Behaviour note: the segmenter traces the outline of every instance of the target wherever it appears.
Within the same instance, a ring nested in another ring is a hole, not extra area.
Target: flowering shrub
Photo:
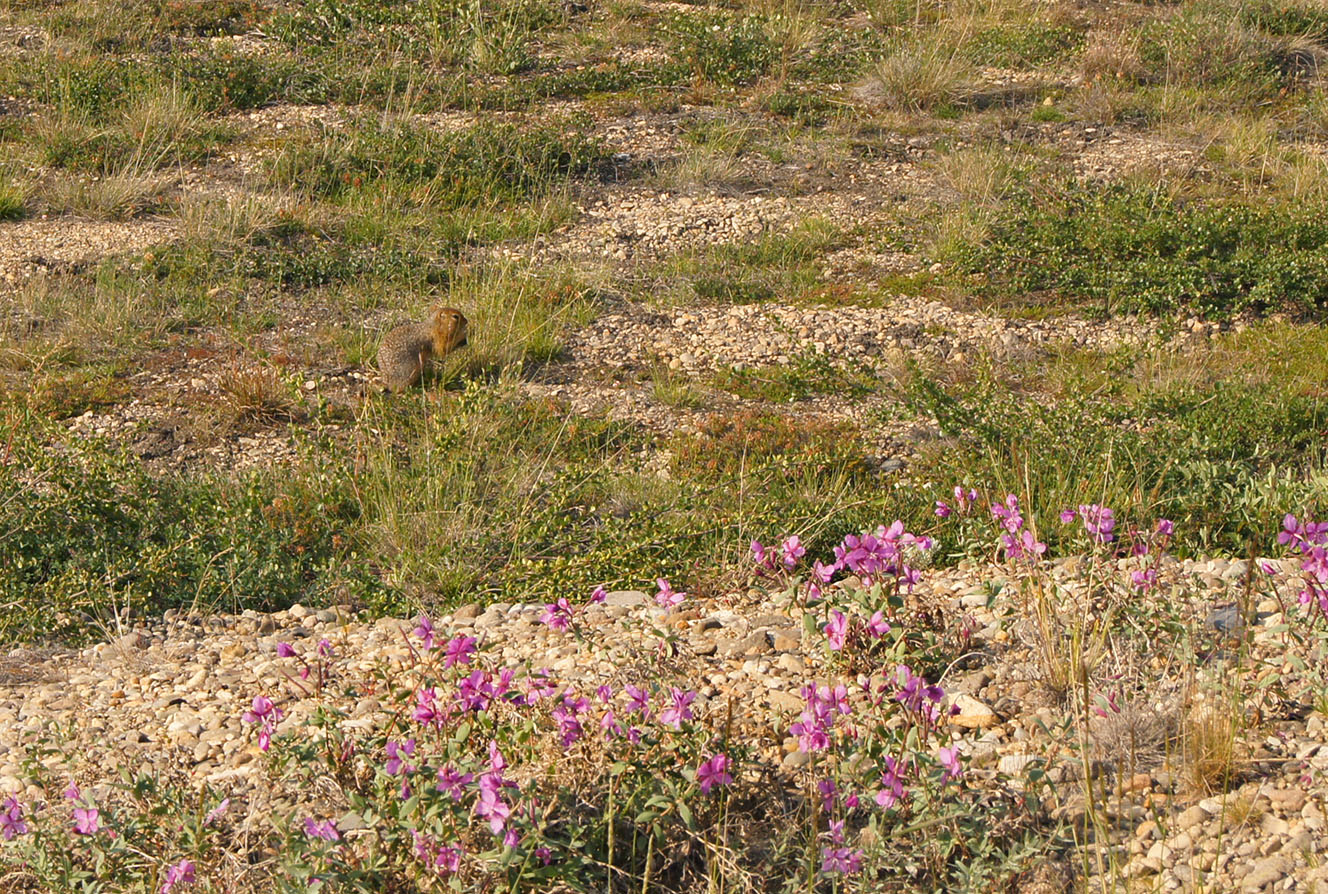
[[[772,546],[751,542],[753,573],[771,584],[802,625],[824,673],[801,684],[796,715],[735,727],[731,705],[669,672],[667,663],[593,686],[543,668],[500,664],[483,642],[419,616],[410,624],[402,659],[367,672],[348,663],[327,638],[301,650],[283,641],[275,650],[288,686],[251,695],[241,718],[283,803],[255,844],[273,854],[282,890],[418,891],[605,884],[689,891],[719,880],[782,879],[855,891],[893,885],[935,887],[1007,880],[1049,843],[1034,776],[1006,788],[986,770],[982,787],[972,785],[971,742],[953,735],[957,705],[938,680],[966,644],[954,641],[908,596],[938,543],[896,522],[845,537],[825,559],[811,557],[798,535]],[[84,789],[33,760],[29,779],[45,796],[0,803],[0,854],[39,883],[61,890],[113,878],[112,890],[205,891],[224,851],[237,845],[229,800],[140,776]],[[1174,525],[1164,518],[1143,531],[1122,523],[1108,507],[1087,503],[1059,514],[1126,592],[1154,587]],[[1046,550],[1015,494],[988,501],[968,487],[936,507],[941,520],[989,518],[993,558],[1005,558],[1013,575],[1037,576]],[[1281,540],[1299,559],[1305,606],[1328,620],[1328,525],[1286,517]],[[595,645],[586,610],[607,600],[599,587],[583,602],[564,597],[544,606],[539,621],[583,647]],[[661,577],[641,631],[658,638],[661,656],[673,654],[672,629],[689,597]],[[376,695],[382,718],[369,725],[348,715],[333,694],[349,691]],[[1114,690],[1086,707],[1100,716],[1120,711]],[[782,761],[768,754],[782,740]]]

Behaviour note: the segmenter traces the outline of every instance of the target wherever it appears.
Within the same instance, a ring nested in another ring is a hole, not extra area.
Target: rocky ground
[[[1113,867],[1087,862],[1087,874],[1113,890],[1284,892],[1328,889],[1328,867],[1323,860],[1328,733],[1324,716],[1300,698],[1265,699],[1258,707],[1265,731],[1251,738],[1237,731],[1233,776],[1226,787],[1201,788],[1184,740],[1204,713],[1218,710],[1224,695],[1158,670],[1183,657],[1166,644],[1119,669],[1124,682],[1153,677],[1152,689],[1112,697],[1118,711],[1088,718],[1086,740],[1079,742],[1070,701],[1049,689],[1030,609],[1002,567],[966,564],[954,569],[927,571],[908,602],[970,636],[966,654],[940,681],[956,710],[947,730],[966,757],[966,785],[1025,785],[1045,799],[1051,816],[1085,832],[1088,808],[1080,768],[1081,747],[1100,774],[1095,804],[1111,830]],[[287,715],[277,734],[298,728],[324,700],[347,710],[347,726],[361,731],[389,723],[396,710],[377,695],[346,696],[351,683],[410,664],[412,619],[359,620],[346,605],[317,611],[298,606],[275,614],[205,615],[182,612],[108,632],[105,641],[74,652],[11,651],[0,670],[0,790],[26,797],[24,761],[34,759],[93,787],[121,766],[179,776],[229,796],[254,824],[295,794],[271,791],[262,754],[241,717],[255,693],[270,695]],[[492,667],[548,668],[584,692],[605,684],[675,683],[699,690],[698,715],[703,722],[729,718],[749,741],[760,742],[759,759],[788,778],[806,759],[787,730],[803,703],[797,692],[808,680],[834,681],[821,638],[804,633],[787,596],[757,588],[709,601],[690,600],[667,616],[642,592],[620,591],[581,615],[583,640],[540,624],[541,605],[467,605],[434,620],[440,637],[475,635]],[[1285,625],[1305,625],[1289,579],[1248,607],[1247,562],[1166,560],[1152,605],[1166,605],[1188,632],[1207,674],[1244,651],[1245,662],[1294,675],[1291,664],[1304,654]],[[277,643],[291,643],[300,655],[311,656],[322,639],[333,647],[328,683],[320,694],[298,677],[299,659],[278,657]],[[1046,577],[1064,606],[1086,599],[1082,559],[1057,560]],[[643,660],[656,653],[656,623],[680,633],[674,658]],[[1055,794],[1031,786],[1031,770],[1046,770]]]
[[[817,263],[824,288],[876,291],[869,306],[834,306],[812,298],[795,304],[776,298],[745,305],[672,307],[632,297],[605,308],[590,326],[568,334],[564,355],[521,386],[534,395],[559,397],[575,411],[600,410],[662,431],[688,426],[716,410],[782,411],[778,405],[712,390],[709,407],[669,407],[646,384],[618,373],[662,369],[704,386],[717,370],[766,370],[822,355],[886,378],[907,356],[959,367],[987,351],[1006,359],[1042,352],[1160,343],[1155,323],[1135,318],[1100,321],[1063,314],[1047,320],[1013,318],[888,291],[888,276],[921,269],[918,255],[883,245],[879,236],[891,214],[931,214],[954,190],[936,164],[941,155],[932,136],[896,137],[860,156],[830,145],[777,164],[753,150],[732,158],[729,185],[723,171],[706,170],[695,183],[676,171],[680,161],[697,155],[685,134],[722,118],[714,108],[682,104],[673,111],[596,117],[591,130],[611,150],[615,169],[576,198],[577,214],[569,224],[548,235],[485,249],[489,256],[600,265],[614,278],[629,282],[652,276],[652,266],[693,251],[787,233],[809,220],[831,221],[847,236]],[[126,398],[68,421],[72,432],[112,436],[158,467],[239,469],[287,461],[297,454],[300,414],[200,427],[197,406],[226,408],[225,377],[260,353],[280,359],[282,376],[297,381],[304,398],[339,404],[352,414],[376,384],[373,368],[330,362],[311,342],[334,313],[294,294],[279,296],[281,327],[242,349],[225,332],[195,333],[181,349],[167,348],[126,374]],[[180,237],[180,219],[166,215],[113,223],[68,217],[0,222],[0,272],[23,326],[26,307],[48,276],[90,270],[109,255],[137,253]],[[261,167],[291,133],[343,128],[369,112],[354,107],[280,105],[230,116],[223,124],[238,136],[209,162],[178,171],[175,201],[262,196]],[[1042,124],[1008,137],[1046,146],[1091,176],[1116,177],[1131,166],[1192,155],[1185,142],[1127,128]],[[1165,342],[1181,351],[1222,331],[1217,323],[1189,319]],[[472,113],[451,112],[415,116],[419,125],[451,130],[474,123]],[[394,320],[375,313],[357,322],[362,336],[371,341]],[[552,103],[538,113],[547,120],[585,111],[576,103]],[[864,407],[798,408],[864,420]],[[865,432],[882,445],[898,438],[898,425]],[[984,137],[960,130],[948,153]],[[759,134],[768,124],[752,115],[747,126]],[[655,171],[658,184],[642,183],[642,171]],[[907,450],[882,459],[907,461]]]

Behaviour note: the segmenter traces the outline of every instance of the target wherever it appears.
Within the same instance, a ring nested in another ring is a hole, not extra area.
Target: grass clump
[[[588,173],[603,155],[600,147],[572,123],[547,123],[528,128],[505,124],[482,124],[446,134],[406,124],[394,126],[363,122],[352,130],[328,132],[315,139],[291,145],[272,163],[269,174],[273,186],[315,197],[339,199],[364,189],[407,195],[416,204],[439,208],[487,206],[537,198],[574,176]]]
[[[907,112],[929,111],[960,106],[971,100],[977,90],[976,74],[970,62],[955,48],[936,43],[930,44],[902,44],[887,54],[865,84],[864,93],[868,98],[894,111]]]
[[[17,220],[26,216],[28,212],[27,206],[29,190],[8,177],[0,175],[0,221]]]
[[[1100,185],[1072,182],[1041,193],[1023,189],[989,221],[984,239],[967,245],[953,243],[947,254],[965,273],[990,275],[987,294],[1038,292],[1097,306],[1106,314],[1141,312],[1164,314],[1186,311],[1221,317],[1245,311],[1282,311],[1320,319],[1328,308],[1328,219],[1318,208],[1178,201],[1156,190],[1125,185]]]

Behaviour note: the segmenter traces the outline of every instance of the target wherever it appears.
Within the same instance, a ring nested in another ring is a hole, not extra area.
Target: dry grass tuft
[[[878,65],[873,75],[860,91],[861,98],[894,111],[905,112],[929,111],[942,106],[963,104],[974,96],[978,88],[976,73],[971,63],[961,57],[956,49],[938,45],[929,46],[917,45],[903,47],[885,57]]]
[[[1185,717],[1181,732],[1183,767],[1186,779],[1196,790],[1209,794],[1229,790],[1240,775],[1240,769],[1247,756],[1247,749],[1241,738],[1246,724],[1237,706],[1225,700],[1206,700],[1196,704]]]
[[[241,363],[236,361],[226,368],[219,378],[218,385],[224,400],[238,421],[265,423],[288,421],[294,418],[296,407],[289,390],[276,369],[266,364]]]
[[[44,181],[36,191],[36,195],[50,213],[71,215],[98,220],[127,220],[163,209],[167,203],[167,191],[172,185],[171,178],[155,172],[149,167],[132,165],[107,176],[56,174]]]

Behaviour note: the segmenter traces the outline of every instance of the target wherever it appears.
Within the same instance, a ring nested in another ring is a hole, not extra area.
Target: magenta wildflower
[[[963,774],[959,759],[959,751],[958,747],[948,748],[939,748],[938,756],[944,770],[942,782],[944,782],[959,778]]]
[[[830,745],[829,734],[838,715],[852,713],[847,701],[847,687],[841,684],[832,689],[828,687],[819,687],[812,682],[802,688],[801,693],[807,703],[798,720],[788,728],[791,734],[798,737],[800,751],[811,752],[825,749]]]
[[[961,514],[967,514],[972,505],[976,503],[978,499],[978,492],[974,489],[970,489],[966,490],[960,486],[955,486],[953,490],[953,495],[956,506],[958,510]]]
[[[555,706],[551,712],[551,716],[558,723],[561,739],[561,743],[564,748],[579,740],[583,734],[583,726],[579,718],[583,710],[581,706],[585,700],[577,700],[564,697],[563,703]]]
[[[1157,534],[1167,537],[1174,535],[1174,524],[1171,520],[1165,519],[1158,519],[1156,527]]]
[[[611,709],[604,712],[599,722],[599,725],[604,734],[606,742],[612,740],[625,734],[621,725],[616,720],[615,712]]]
[[[492,702],[499,695],[493,685],[491,675],[485,671],[477,668],[467,677],[460,681],[456,695],[456,700],[465,710],[473,712],[482,712],[487,710]]]
[[[650,710],[649,703],[649,693],[645,689],[639,688],[631,684],[626,684],[623,688],[629,699],[627,709],[640,714],[643,719],[649,719]]]
[[[822,585],[828,585],[832,581],[837,569],[834,565],[826,565],[818,560],[813,563],[812,571],[815,579]]]
[[[272,701],[264,696],[260,695],[254,697],[250,710],[245,712],[242,718],[243,722],[250,723],[257,723],[265,721],[271,716],[279,713]]]
[[[832,812],[838,791],[836,783],[831,779],[827,778],[819,781],[817,784],[817,789],[821,797],[823,811],[827,813]],[[842,840],[842,838],[836,840]]]
[[[304,821],[303,826],[306,836],[312,839],[318,839],[333,842],[339,841],[341,837],[334,823],[330,820],[317,821],[310,817],[306,817]]]
[[[317,654],[321,657],[328,657],[332,656],[334,650],[331,642],[328,639],[324,638],[319,641],[317,648]]]
[[[547,847],[541,846],[534,849],[534,853],[535,857],[540,860],[542,865],[547,866],[552,862],[552,851]]]
[[[445,717],[445,712],[439,707],[437,690],[433,687],[421,687],[416,693],[416,705],[412,712],[412,716],[415,721],[423,725],[441,725]]]
[[[657,585],[659,590],[656,596],[656,603],[667,610],[673,608],[685,599],[687,593],[675,592],[672,588],[668,580],[662,578],[657,580]]]
[[[278,657],[284,658],[295,657],[296,653],[292,646],[286,642],[279,642],[276,651]]]
[[[727,786],[732,784],[733,780],[728,771],[730,760],[725,754],[719,753],[714,755],[700,765],[695,773],[703,794],[709,794],[712,788],[716,786]]]
[[[600,585],[595,588],[589,598],[589,602],[592,604],[601,604],[605,603],[608,595],[604,586]]]
[[[78,801],[81,797],[81,791],[77,785],[72,780],[63,792],[63,797],[70,801]]]
[[[821,871],[827,874],[835,874],[854,875],[861,871],[863,855],[861,851],[845,847],[828,847],[823,847]]]
[[[1071,508],[1065,508],[1059,514],[1059,518],[1062,524],[1068,524],[1074,521],[1076,517],[1076,511]]]
[[[798,535],[787,536],[781,545],[782,562],[787,569],[793,569],[807,552],[802,544]]]
[[[414,754],[416,749],[416,740],[412,738],[399,743],[389,740],[385,746],[387,757],[384,768],[386,773],[393,776],[412,773],[416,771],[417,767],[407,762]]]
[[[895,699],[911,711],[920,714],[932,722],[940,718],[938,706],[945,695],[941,687],[927,684],[924,678],[915,675],[907,665],[899,665],[897,669],[898,678],[901,683],[901,688],[895,692]]]
[[[758,565],[764,567],[768,567],[772,565],[771,557],[763,544],[756,540],[752,540],[750,546],[754,561]]]
[[[222,800],[217,806],[205,815],[204,822],[204,826],[212,826],[227,812],[230,805],[230,800],[228,796]]]
[[[565,597],[561,597],[554,603],[545,604],[545,610],[540,619],[542,623],[554,630],[563,631],[567,630],[571,623],[573,616],[573,610],[571,604]]]
[[[464,635],[458,635],[448,642],[444,664],[444,668],[450,668],[459,664],[470,664],[472,654],[475,652],[478,640]]]
[[[1094,541],[1103,544],[1110,543],[1115,539],[1113,533],[1115,522],[1113,510],[1102,507],[1097,504],[1085,504],[1078,507],[1078,512],[1083,521],[1086,530]]]
[[[875,796],[875,802],[880,806],[887,809],[893,806],[903,798],[904,791],[900,775],[900,767],[893,757],[887,756],[883,759],[884,768],[881,777],[882,788]]]
[[[432,650],[435,646],[435,629],[429,617],[425,614],[421,614],[417,619],[416,626],[413,631],[414,635],[422,641],[423,648],[427,651]]]
[[[245,712],[242,716],[242,721],[248,723],[259,724],[257,739],[260,750],[265,751],[269,750],[271,737],[275,731],[276,725],[284,715],[280,709],[276,708],[272,701],[264,696],[259,695],[254,698],[250,710]]]
[[[671,687],[670,694],[671,704],[659,713],[659,723],[672,726],[676,729],[681,729],[682,722],[694,718],[690,706],[696,697],[696,692],[685,692],[675,687]]]
[[[458,773],[450,764],[436,772],[438,781],[436,788],[438,791],[450,794],[454,800],[460,800],[466,785],[473,781],[474,775],[470,773],[462,774]]]
[[[501,798],[501,791],[503,784],[500,777],[497,781],[491,781],[492,777],[487,774],[481,778],[480,787],[480,796],[476,804],[475,812],[478,817],[488,820],[492,834],[497,835],[503,831],[512,812],[512,808]]]
[[[170,894],[176,885],[191,885],[195,883],[195,864],[186,858],[181,860],[167,868],[160,890],[160,894]]]
[[[846,616],[838,610],[832,610],[830,619],[824,628],[829,647],[833,651],[842,650],[846,642],[848,630],[848,624]]]
[[[935,503],[935,515],[941,518],[948,518],[952,513],[951,507],[943,501],[937,500]]]
[[[884,618],[882,611],[876,610],[866,625],[868,630],[874,637],[881,638],[891,631],[891,625]]]
[[[1023,526],[1023,518],[1020,512],[1018,498],[1013,494],[1008,494],[1003,503],[992,503],[991,508],[992,515],[998,520],[1008,533],[1017,533]]]
[[[1156,586],[1157,578],[1157,570],[1151,567],[1143,570],[1136,570],[1131,573],[1132,585],[1135,589],[1142,592],[1147,591]]]
[[[99,811],[96,807],[83,808],[74,808],[73,815],[75,833],[82,835],[93,835],[100,829],[99,816]]]

